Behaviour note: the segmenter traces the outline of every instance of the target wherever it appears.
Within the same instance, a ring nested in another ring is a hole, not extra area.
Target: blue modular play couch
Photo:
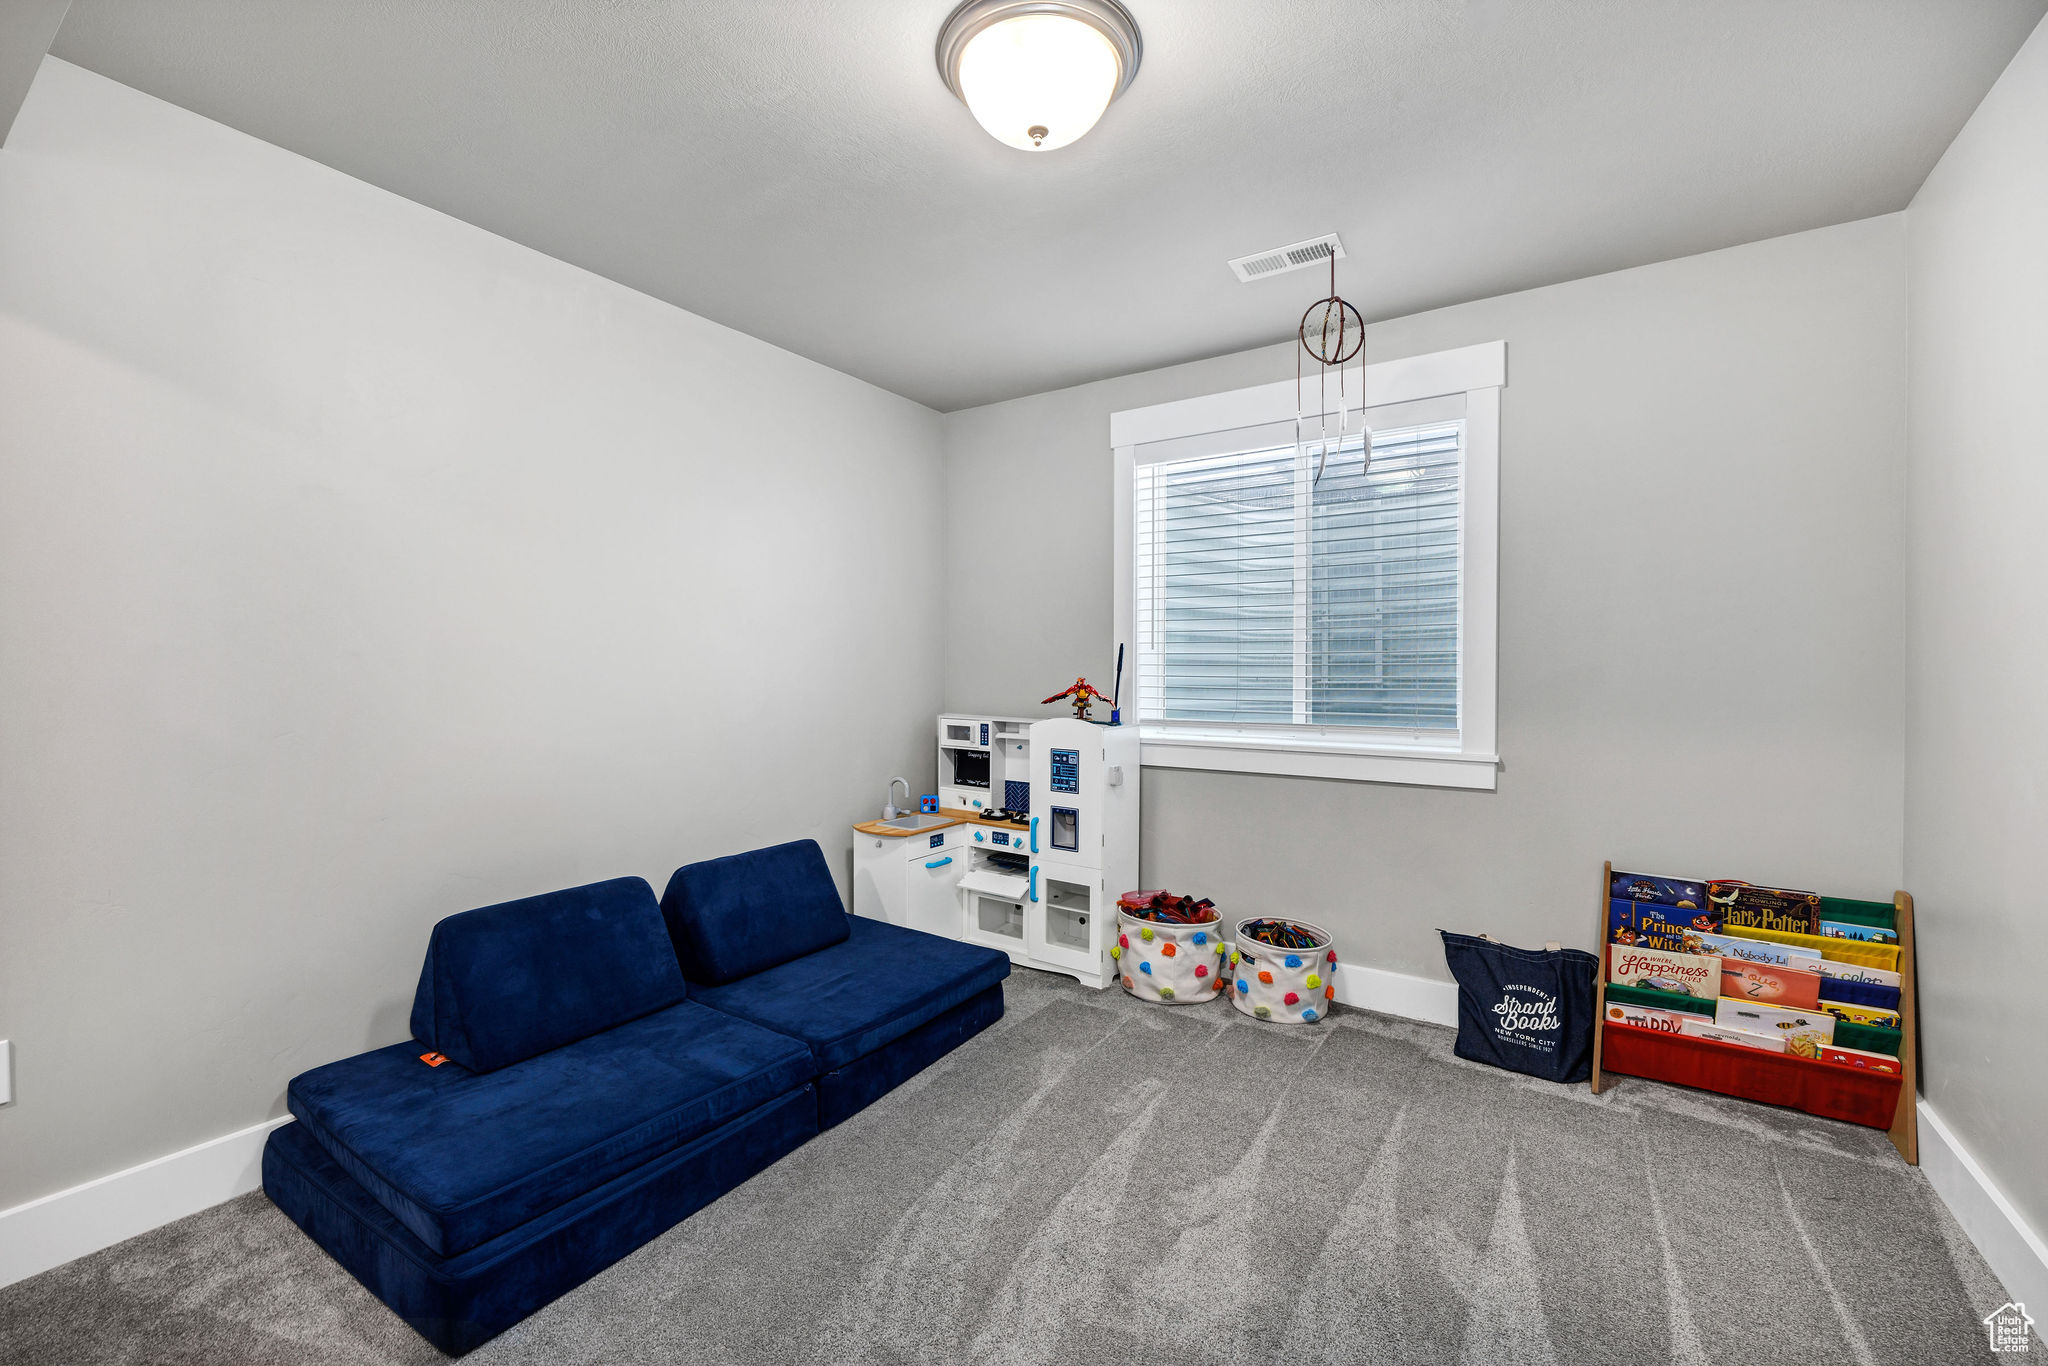
[[[659,904],[646,881],[630,877],[466,912],[435,925],[414,1000],[411,1040],[313,1069],[290,1082],[286,1102],[296,1121],[274,1130],[264,1151],[263,1184],[272,1201],[384,1302],[444,1352],[465,1352],[630,1252],[822,1130],[844,1119],[1001,1016],[1005,955],[845,914],[819,846],[803,841],[681,868]]]

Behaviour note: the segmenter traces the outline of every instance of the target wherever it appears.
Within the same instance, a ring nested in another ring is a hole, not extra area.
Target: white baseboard
[[[8,1285],[257,1188],[260,1184],[260,1155],[268,1134],[290,1117],[269,1120],[0,1212],[0,1286]]]
[[[1429,1023],[1454,1027],[1457,1023],[1458,989],[1456,983],[1427,979],[1340,961],[1334,975],[1339,1003]]]
[[[2038,1317],[2048,1308],[2048,1245],[1996,1186],[1935,1110],[1923,1100],[1919,1102],[1921,1170],[1991,1269],[2003,1283],[2011,1299],[2030,1306]]]

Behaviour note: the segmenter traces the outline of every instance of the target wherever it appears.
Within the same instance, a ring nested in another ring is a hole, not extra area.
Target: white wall
[[[2048,27],[2035,31],[1917,195],[1910,209],[1911,428],[1906,870],[1921,918],[1923,1078],[1926,1097],[2035,1230],[2048,1231],[2048,1059],[2036,1021],[2048,964],[2048,907],[2041,890],[2048,853],[2048,508],[2048,85]]]
[[[662,881],[678,863],[787,838],[818,837],[845,871],[851,821],[879,804],[886,776],[927,772],[939,695],[941,603],[931,575],[904,571],[883,592],[861,571],[883,557],[914,566],[940,516],[939,419],[927,410],[52,59],[43,66],[0,161],[0,1036],[15,1040],[16,1104],[0,1110],[0,1208],[279,1114],[285,1081],[304,1068],[401,1037],[430,923],[467,907],[624,873]]]
[[[1499,791],[1490,793],[1156,769],[1145,773],[1143,881],[1214,896],[1228,915],[1292,910],[1333,926],[1350,961],[1443,979],[1436,927],[1488,931],[1514,942],[1593,944],[1600,861],[1690,876],[1738,876],[1887,900],[1901,878],[1905,224],[1894,215],[1446,309],[1369,328],[1368,352],[1376,361],[1506,338],[1510,381],[1503,393]],[[1285,345],[947,415],[948,707],[1039,714],[1037,700],[1080,673],[1106,685],[1112,667],[1109,413],[1121,409],[1294,376],[1292,349]],[[1305,279],[1260,285],[1283,321],[1315,293]],[[993,593],[996,575],[1042,564],[1056,573]]]

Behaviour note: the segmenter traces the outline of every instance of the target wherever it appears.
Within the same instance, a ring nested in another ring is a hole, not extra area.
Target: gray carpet
[[[1221,1362],[1858,1366],[1993,1361],[1978,1321],[2005,1297],[1930,1190],[1877,1133],[1646,1082],[1624,1081],[1601,1098],[1454,1060],[1449,1032],[1349,1010],[1306,1028],[1253,1024],[1221,1002],[1168,1009],[1020,969],[1003,1022],[895,1093],[466,1358],[473,1363],[1019,1363]],[[0,1292],[0,1361],[12,1363],[402,1363],[440,1358],[255,1193]]]

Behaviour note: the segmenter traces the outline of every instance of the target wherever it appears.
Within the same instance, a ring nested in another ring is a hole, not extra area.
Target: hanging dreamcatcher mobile
[[[1336,249],[1329,248],[1330,294],[1305,311],[1298,330],[1296,445],[1298,457],[1305,458],[1307,416],[1304,412],[1305,357],[1317,364],[1319,401],[1315,413],[1319,442],[1313,483],[1319,483],[1331,451],[1339,449],[1352,433],[1350,404],[1347,395],[1347,367],[1354,358],[1358,361],[1358,433],[1364,442],[1362,475],[1371,462],[1371,440],[1364,424],[1364,323],[1357,309],[1338,295],[1335,286]],[[1334,434],[1328,390],[1333,369],[1337,391]]]

